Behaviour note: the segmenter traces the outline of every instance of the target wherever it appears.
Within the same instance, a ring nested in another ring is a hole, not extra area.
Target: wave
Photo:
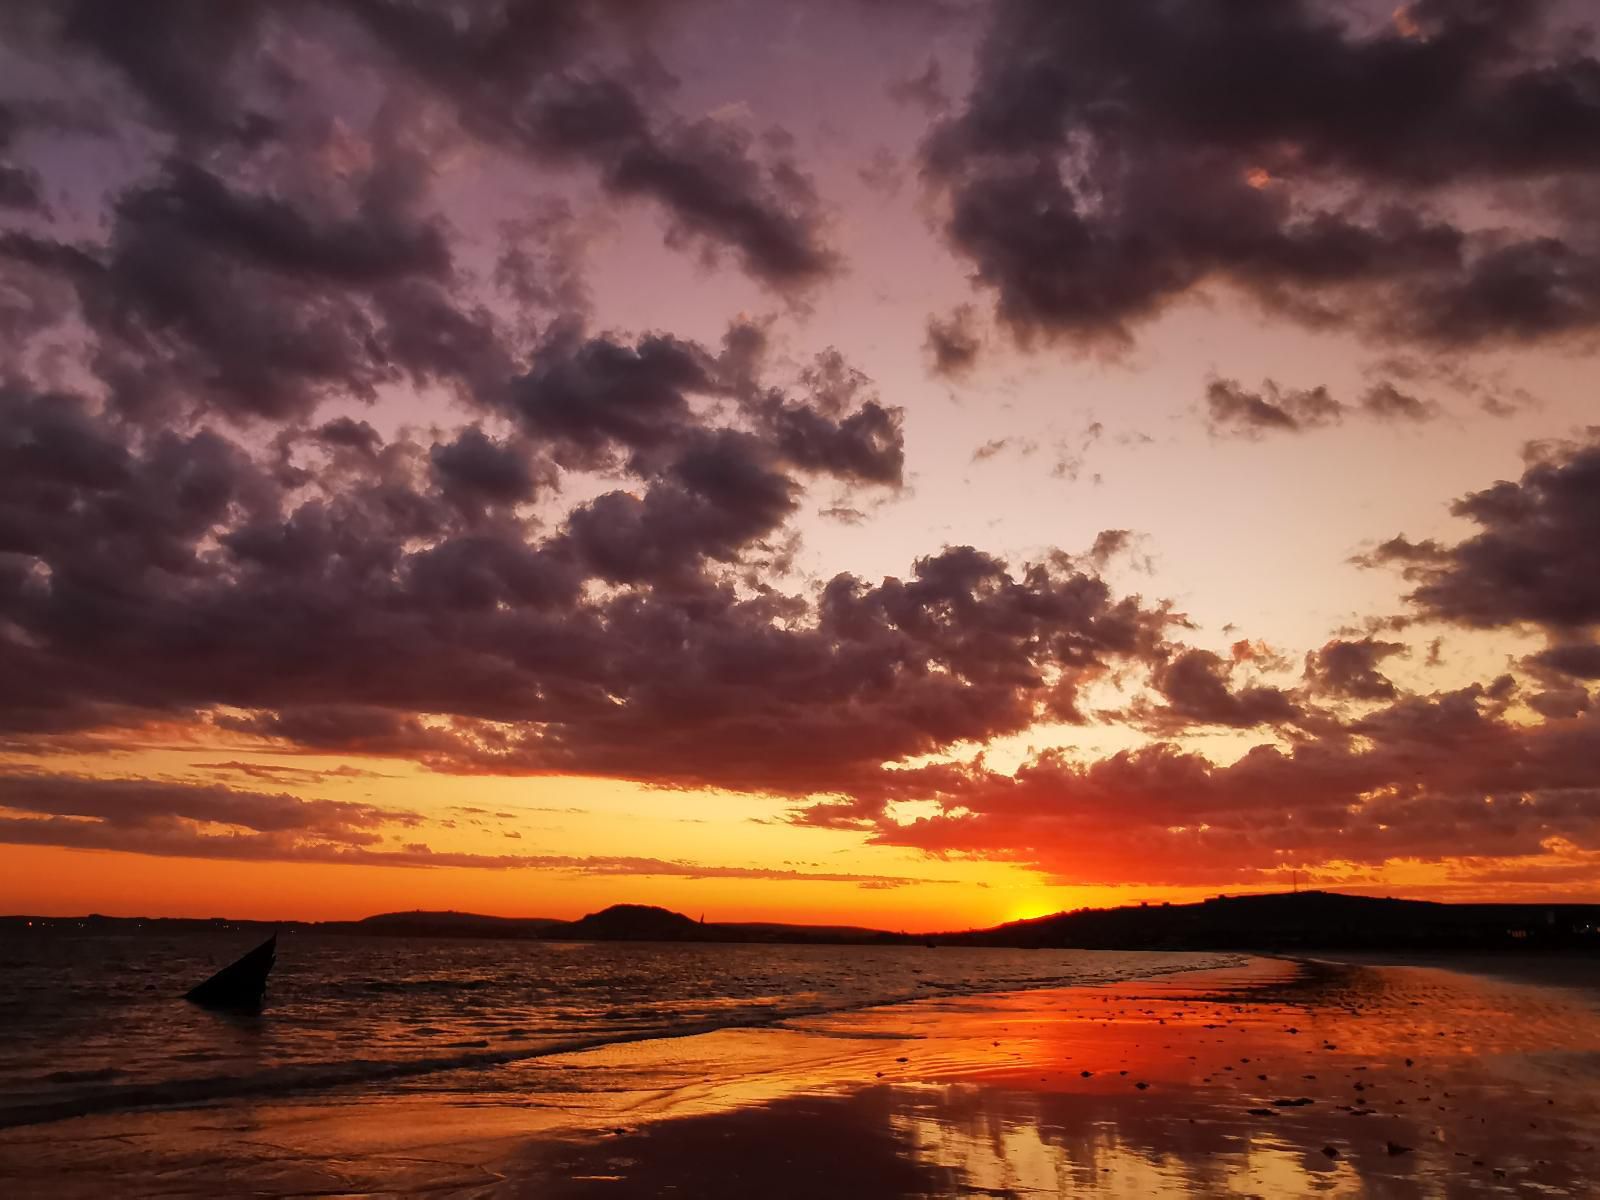
[[[1133,975],[1111,972],[1066,979],[1058,976],[949,985],[914,996],[894,996],[844,1003],[739,1010],[717,1018],[640,1028],[611,1029],[588,1035],[510,1047],[489,1048],[482,1041],[447,1044],[441,1049],[462,1049],[462,1053],[399,1059],[351,1059],[267,1068],[248,1075],[221,1075],[113,1085],[78,1094],[0,1106],[0,1129],[134,1110],[185,1107],[239,1099],[269,1098],[405,1079],[455,1071],[493,1068],[536,1059],[646,1041],[683,1038],[735,1028],[769,1028],[788,1021],[926,1000],[1123,982],[1243,964],[1249,955],[1219,955],[1215,962],[1143,970]],[[111,1079],[115,1074],[59,1072],[51,1081],[87,1082],[92,1078]]]

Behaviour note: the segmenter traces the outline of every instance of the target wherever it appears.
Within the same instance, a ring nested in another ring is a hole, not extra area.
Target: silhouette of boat
[[[264,1002],[268,974],[275,962],[276,934],[186,993],[185,999],[203,1007],[238,1010],[259,1010]]]

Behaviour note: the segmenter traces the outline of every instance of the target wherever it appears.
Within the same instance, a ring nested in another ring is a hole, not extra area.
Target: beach
[[[376,1099],[351,1090],[89,1116],[0,1131],[0,1190],[8,1195],[419,1194],[564,1196],[1297,1195],[1339,1196],[1590,1195],[1600,1172],[1600,1016],[1585,990],[1523,984],[1434,967],[1352,965],[1254,958],[1235,966],[1102,984],[932,998],[523,1059],[500,1068],[507,1078],[491,1093],[445,1076]]]

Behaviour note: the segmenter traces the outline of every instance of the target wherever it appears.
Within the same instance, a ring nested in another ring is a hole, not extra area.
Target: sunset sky
[[[622,900],[708,916],[951,929],[1074,907],[1306,885],[1443,899],[1600,898],[1600,408],[1600,60],[1592,5],[1519,0],[1120,0],[288,0],[40,0],[0,12],[0,912],[331,918],[416,908],[570,917]]]

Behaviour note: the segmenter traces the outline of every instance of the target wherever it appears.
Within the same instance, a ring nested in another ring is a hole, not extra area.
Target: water
[[[240,1017],[207,1012],[178,999],[186,989],[254,944],[253,938],[213,933],[93,935],[51,930],[0,935],[0,1126],[151,1105],[349,1089],[379,1094],[437,1086],[454,1090],[507,1087],[503,1067],[555,1051],[742,1025],[772,1024],[788,1018],[930,996],[1107,982],[1238,963],[1241,955],[941,948],[527,942],[283,935],[264,1014]]]

